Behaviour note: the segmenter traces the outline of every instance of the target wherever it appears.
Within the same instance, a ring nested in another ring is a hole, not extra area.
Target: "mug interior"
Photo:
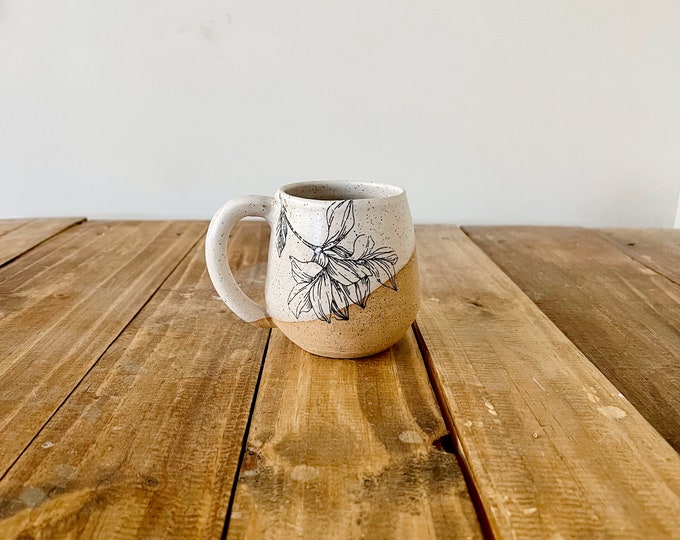
[[[343,181],[311,181],[284,185],[280,191],[288,196],[311,200],[321,200],[325,201],[342,200],[377,199],[381,199],[398,196],[404,193],[403,189],[399,187],[385,184],[365,182]]]

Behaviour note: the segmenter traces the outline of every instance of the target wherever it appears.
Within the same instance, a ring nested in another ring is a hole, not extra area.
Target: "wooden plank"
[[[467,229],[471,237],[579,348],[670,443],[676,450],[680,452],[680,286],[639,264],[594,233],[582,229],[566,228],[503,227],[499,228],[472,227]]]
[[[16,219],[0,220],[0,267],[32,248],[62,231],[76,224],[83,222],[86,218],[53,218],[49,219]]]
[[[259,370],[269,331],[244,324],[218,300],[207,275],[202,244],[195,248],[105,354],[11,470],[0,484],[0,528],[7,536],[54,537],[219,538],[222,531]],[[238,226],[229,248],[236,277],[250,285],[260,284],[266,255],[266,232],[255,222]]]
[[[16,229],[29,223],[33,219],[0,219],[0,237]]]
[[[477,490],[494,535],[505,538],[538,538],[677,537],[680,530],[680,457],[619,392],[485,254],[466,235],[454,226],[430,226],[417,228],[418,251],[422,282],[423,302],[417,324],[435,385],[449,420],[456,433],[460,455]]]
[[[612,243],[631,257],[647,267],[665,276],[680,285],[680,229],[652,229],[630,228],[612,228],[596,230]]]
[[[481,532],[455,456],[432,445],[447,433],[412,332],[391,349],[377,356],[356,360],[335,360],[307,354],[288,340],[275,329],[270,342],[228,528],[228,538],[479,538]]]
[[[15,262],[0,269],[0,442],[0,474],[4,473],[25,447],[105,350],[206,230],[206,224],[197,222],[89,222],[68,230],[24,255]]]

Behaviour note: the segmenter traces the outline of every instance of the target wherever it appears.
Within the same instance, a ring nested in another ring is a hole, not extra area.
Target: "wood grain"
[[[0,267],[39,244],[66,229],[85,220],[84,218],[52,218],[50,219],[16,219],[0,220]]]
[[[20,257],[17,261],[0,269],[0,442],[0,476],[7,469],[106,349],[191,248],[205,232],[206,224],[197,222],[88,222],[64,232]]]
[[[477,538],[481,535],[464,481],[454,455],[433,445],[447,433],[412,332],[391,349],[376,356],[357,360],[333,360],[306,353],[286,339],[280,331],[274,329],[268,351],[228,529],[228,538]]]
[[[629,228],[613,228],[596,230],[618,248],[645,266],[665,276],[680,285],[680,229],[651,229]]]
[[[456,434],[460,453],[488,517],[494,535],[503,538],[541,538],[678,537],[680,529],[680,457],[621,394],[488,257],[460,230],[452,226],[430,226],[417,228],[418,250],[424,301],[417,321],[432,376],[447,416]]]
[[[631,259],[599,236],[584,229],[520,227],[486,228],[467,228],[471,237],[579,348],[670,443],[676,450],[680,450],[680,286]]]
[[[0,484],[0,530],[10,536],[31,536],[123,538],[219,538],[222,530],[268,332],[243,323],[218,300],[206,272],[202,242],[170,277],[86,377]],[[266,242],[260,224],[239,224],[229,246],[236,278],[250,285],[261,282],[261,265],[266,259]]]

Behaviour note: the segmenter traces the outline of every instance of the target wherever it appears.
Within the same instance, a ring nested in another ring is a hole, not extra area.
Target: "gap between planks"
[[[207,275],[201,242],[194,248],[98,362],[0,486],[0,512],[6,519],[0,527],[15,532],[52,533],[58,530],[82,535],[123,536],[195,538],[218,537],[223,529],[236,466],[264,348],[267,332],[243,323],[217,298]],[[260,273],[267,260],[261,236],[253,242],[253,227],[239,226],[235,231],[230,257],[234,274],[248,292],[262,283]],[[32,509],[26,495],[46,497]],[[77,476],[63,477],[63,473],[77,468]]]
[[[418,317],[418,326],[430,354],[434,381],[460,443],[461,457],[466,460],[495,537],[549,537],[559,535],[592,537],[623,534],[673,535],[678,529],[680,506],[680,460],[677,454],[587,359],[527,297],[459,228],[452,226],[422,226],[417,228],[419,262],[422,276],[423,304]]]
[[[680,231],[670,231],[671,237],[660,232],[634,229],[616,230],[616,238],[603,238],[600,234],[586,229],[565,227],[468,227],[466,232],[585,355],[633,404],[676,450],[680,452],[680,396],[677,390],[680,384],[680,287],[669,277],[680,258],[673,250],[672,238],[680,239]]]
[[[455,423],[451,415],[451,407],[442,391],[441,387],[436,381],[436,370],[428,347],[416,321],[415,321],[412,328],[424,363],[433,392],[449,434],[453,446],[453,450],[462,473],[484,538],[490,539],[495,537],[488,513],[474,478],[474,473],[467,458],[459,435],[456,430]]]
[[[10,263],[22,255],[39,246],[48,240],[64,232],[70,228],[85,222],[87,218],[47,218],[41,219],[0,220],[0,267]]]
[[[149,295],[147,299],[131,317],[129,321],[125,324],[100,355],[96,359],[89,368],[75,384],[71,390],[58,405],[54,411],[45,421],[15,459],[4,472],[0,470],[0,483],[26,451],[40,435],[47,424],[53,419],[76,390],[92,371],[98,363],[108,352],[120,336],[125,332],[135,319],[149,303],[155,295],[185,260],[201,239],[198,237],[194,243],[185,254],[170,270],[168,274]]]
[[[350,360],[329,359],[305,353],[275,329],[270,339],[238,481],[226,533],[228,538],[260,538],[266,531],[268,539],[296,536],[315,538],[402,537],[425,538],[450,536],[480,538],[482,533],[455,455],[435,446],[447,432],[412,330],[395,346],[373,357]]]
[[[233,480],[229,501],[222,531],[220,538],[223,540],[227,538],[229,523],[231,516],[239,477],[244,459],[247,452],[247,444],[258,394],[262,378],[262,375],[271,338],[271,329],[269,329],[262,356],[259,370],[254,389],[247,421],[241,443],[241,449]]]
[[[0,319],[0,331],[4,338],[0,343],[0,386],[6,399],[0,402],[0,436],[6,437],[6,444],[0,446],[0,470],[4,472],[60,404],[95,361],[168,275],[169,271],[190,249],[205,232],[206,224],[194,222],[87,222],[82,225],[68,230],[22,256],[12,264],[0,268],[0,298],[3,304],[3,315]]]
[[[637,262],[676,283],[680,286],[680,229],[651,229],[629,228],[604,228],[592,230],[603,237],[613,245]]]

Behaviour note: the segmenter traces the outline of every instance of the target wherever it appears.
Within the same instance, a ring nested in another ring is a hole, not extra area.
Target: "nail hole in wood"
[[[433,441],[433,446],[438,450],[452,454],[456,453],[455,445],[452,438],[448,433]]]

